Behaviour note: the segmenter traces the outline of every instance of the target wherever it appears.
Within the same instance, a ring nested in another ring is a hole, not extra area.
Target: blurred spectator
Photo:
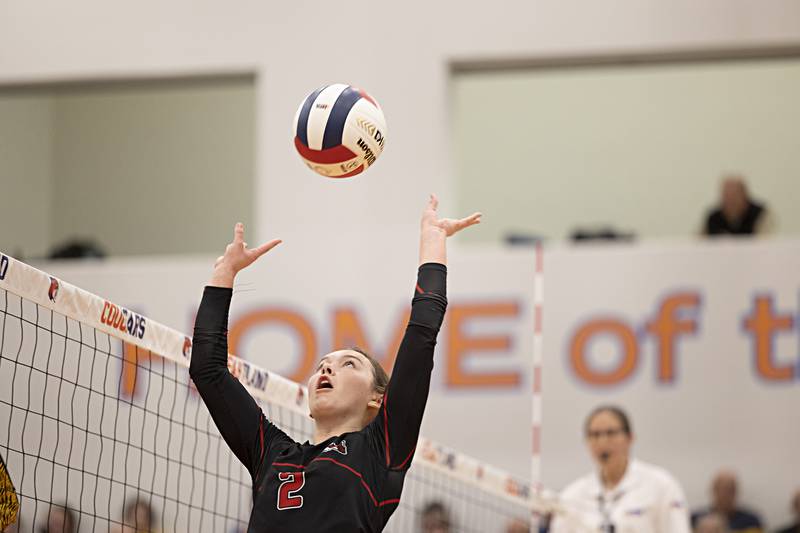
[[[530,524],[526,521],[519,518],[515,518],[508,523],[506,527],[506,533],[530,533]]]
[[[533,247],[544,242],[544,238],[540,235],[522,231],[509,231],[504,236],[505,245],[521,247]]]
[[[752,512],[738,507],[737,502],[738,482],[735,474],[731,471],[723,470],[718,473],[713,480],[711,489],[712,495],[712,503],[709,509],[693,513],[691,522],[696,526],[700,519],[709,513],[716,513],[722,515],[727,521],[728,528],[733,532],[758,533],[763,531],[761,519],[758,515]]]
[[[634,241],[635,237],[634,233],[621,231],[609,226],[608,227],[586,228],[578,228],[573,231],[570,238],[575,242],[602,241],[618,241],[629,242]]]
[[[550,529],[550,525],[553,519],[552,513],[547,513],[539,516],[538,521],[538,533],[549,533]]]
[[[795,493],[792,502],[791,506],[795,517],[794,523],[777,531],[776,533],[800,533],[800,488]]]
[[[728,528],[725,519],[722,515],[715,513],[709,513],[700,518],[697,523],[694,533],[730,533]]]
[[[438,501],[427,502],[421,513],[420,526],[421,533],[451,533],[451,523],[449,513],[444,504]]]
[[[72,259],[95,258],[104,258],[106,255],[105,251],[97,243],[87,240],[73,239],[56,246],[52,249],[48,255],[48,259]]]
[[[39,533],[74,533],[77,531],[76,526],[76,518],[73,511],[63,506],[55,505],[51,505],[48,515],[47,526],[39,529]]]
[[[155,531],[154,524],[157,520],[153,510],[148,501],[140,499],[131,499],[126,502],[123,512],[123,524],[122,528],[117,527],[112,530],[116,533],[150,533]]]
[[[586,531],[609,533],[616,531],[635,531],[639,533],[689,533],[690,529],[688,513],[682,488],[669,472],[660,467],[648,464],[633,458],[630,452],[634,438],[629,418],[623,410],[615,406],[601,406],[591,411],[584,424],[584,431],[587,444],[597,469],[571,483],[561,494],[560,501],[562,506],[570,511],[567,516],[560,513],[555,515],[550,529],[551,533],[582,533]]]
[[[722,181],[719,205],[708,214],[703,231],[704,235],[710,236],[717,235],[747,235],[771,233],[774,225],[771,215],[763,204],[754,202],[750,197],[745,183],[742,177],[738,175],[729,175]]]

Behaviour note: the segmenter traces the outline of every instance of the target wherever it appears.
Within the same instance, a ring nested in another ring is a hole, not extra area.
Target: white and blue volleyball
[[[386,125],[384,115],[377,101],[363,90],[344,84],[332,84],[320,88],[311,93],[300,106],[294,119],[295,147],[307,166],[321,175],[332,178],[345,178],[357,175],[373,165],[382,152],[386,137]]]

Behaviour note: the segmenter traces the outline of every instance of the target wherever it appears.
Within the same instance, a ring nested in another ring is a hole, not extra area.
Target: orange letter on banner
[[[590,385],[601,386],[616,385],[628,378],[635,369],[638,362],[638,344],[633,330],[623,322],[612,319],[600,319],[590,321],[580,327],[573,338],[570,352],[573,369],[578,378]],[[590,366],[587,361],[586,346],[593,337],[605,334],[615,336],[622,346],[622,357],[617,367],[607,372],[600,372]]]
[[[149,351],[127,342],[123,342],[123,354],[121,384],[120,394],[127,398],[133,398],[137,396],[138,371],[139,365],[146,360],[150,361],[152,356],[157,356]]]
[[[750,316],[745,318],[744,326],[747,331],[751,333],[754,343],[757,373],[764,379],[771,381],[790,381],[794,379],[795,371],[793,364],[781,367],[775,366],[773,362],[773,340],[775,333],[782,331],[789,331],[793,329],[793,315],[779,315],[773,313],[771,296],[757,296],[754,301],[754,308]]]
[[[374,351],[367,339],[355,309],[349,308],[335,308],[333,316],[333,332],[332,349],[336,350],[351,347],[358,347],[363,349],[380,361],[387,373],[391,371],[410,316],[410,310],[404,310],[395,326],[389,345],[383,353]]]
[[[659,353],[658,380],[664,383],[672,383],[675,378],[674,364],[676,341],[677,335],[695,333],[697,329],[697,322],[693,319],[679,319],[676,315],[681,308],[697,309],[700,299],[696,292],[689,292],[685,293],[679,293],[668,297],[662,302],[656,319],[647,325],[647,331],[658,338]]]
[[[454,305],[448,311],[446,384],[451,387],[510,387],[517,386],[521,380],[519,372],[497,373],[466,372],[462,366],[465,358],[476,355],[469,352],[484,351],[508,351],[511,343],[508,335],[468,337],[463,330],[464,326],[470,319],[502,317],[516,317],[519,313],[519,308],[516,302],[501,302],[499,303],[464,305]]]
[[[228,341],[230,353],[240,356],[239,347],[242,339],[253,328],[259,326],[280,325],[288,326],[297,334],[301,345],[300,360],[293,374],[286,377],[297,382],[304,382],[312,372],[317,355],[317,343],[315,334],[309,322],[300,314],[286,309],[262,309],[248,313],[237,320],[230,329]]]

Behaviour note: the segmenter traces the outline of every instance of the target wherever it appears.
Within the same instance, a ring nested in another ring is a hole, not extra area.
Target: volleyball
[[[320,87],[305,98],[298,108],[294,121],[294,144],[300,156],[307,166],[319,174],[331,178],[348,178],[361,173],[374,164],[384,148],[386,137],[386,122],[381,108],[375,99],[363,90],[344,84],[333,84]]]

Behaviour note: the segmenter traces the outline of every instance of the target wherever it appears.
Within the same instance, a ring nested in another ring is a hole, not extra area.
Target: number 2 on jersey
[[[300,508],[303,504],[303,496],[298,494],[303,487],[305,482],[304,472],[279,472],[278,477],[281,482],[278,492],[278,497],[277,506],[278,510],[284,510]]]

